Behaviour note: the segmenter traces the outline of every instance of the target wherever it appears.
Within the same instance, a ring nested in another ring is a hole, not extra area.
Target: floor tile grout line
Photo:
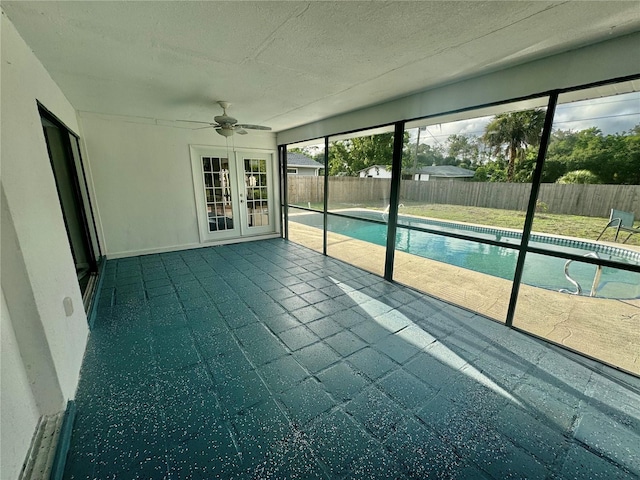
[[[403,370],[404,364],[395,361],[395,359],[389,357],[383,352],[378,352],[382,354],[398,365],[397,367],[375,380],[373,380],[369,388],[376,388],[376,390],[395,405],[397,406],[406,413],[409,413],[410,418],[416,420],[422,425],[428,428],[426,429],[440,438],[442,433],[438,431],[429,426],[421,419],[410,409],[405,407],[400,404],[394,399],[389,396],[386,392],[379,387],[378,382],[387,377],[391,375],[399,369]],[[428,345],[420,349],[417,349],[417,352],[404,362],[406,364],[413,358],[424,351],[428,346]],[[455,450],[456,450],[456,446],[454,444],[450,444],[447,440],[444,444],[449,446]],[[371,344],[364,339],[361,339],[371,348],[373,348],[377,351],[374,346],[374,344]],[[342,359],[357,371],[358,371],[357,367],[351,364],[347,359]],[[421,383],[424,384],[424,382],[409,372],[406,372]],[[391,333],[390,335],[395,334],[407,327],[403,327],[396,332]],[[462,452],[456,454],[463,459]],[[339,404],[334,408],[338,408],[344,405]],[[357,422],[357,425],[364,427],[360,422]],[[328,365],[328,367],[322,370],[323,371],[332,367]],[[390,311],[394,311],[397,307],[393,307]],[[479,468],[482,469],[480,465],[475,465]],[[347,412],[343,412],[350,416],[352,416]],[[341,402],[346,405],[347,402]],[[371,437],[375,439],[377,437],[373,436]],[[513,445],[517,448],[520,448],[516,445]],[[442,437],[441,440],[445,440]]]
[[[182,310],[185,314],[186,323],[190,334],[191,340],[198,355],[199,362],[203,367],[211,384],[211,392],[213,393],[221,418],[226,430],[229,434],[241,464],[243,459],[243,453],[240,447],[235,429],[229,419],[225,418],[224,411],[219,395],[216,388],[215,376],[214,376],[209,363],[203,356],[200,346],[191,324],[188,320],[186,313],[186,309],[183,300],[177,295],[177,300]],[[200,284],[201,283],[197,276],[194,275]]]
[[[381,447],[386,449],[386,446],[367,430],[365,426],[344,409],[348,403],[350,403],[352,399],[344,401],[337,401],[330,392],[327,392],[323,387],[323,390],[331,399],[334,403],[334,406],[328,412],[332,413],[338,410],[354,420],[355,424],[359,430],[367,432],[368,438]],[[296,361],[296,363],[302,367],[310,378],[314,378],[321,386],[323,383],[318,377],[319,374],[342,362],[348,365],[356,371],[360,371],[358,368],[348,362],[347,358],[337,352],[338,354],[339,358],[337,361],[332,363],[316,373],[312,373],[303,365]],[[397,404],[396,400],[390,397],[376,385],[377,380],[369,379],[368,384],[363,390],[370,388],[374,388],[387,399],[395,405]],[[309,346],[315,345],[319,343],[325,343],[326,337],[325,339],[320,339]],[[316,422],[319,417],[314,418],[309,420],[309,424]],[[402,365],[399,364],[392,359],[389,360],[394,361],[401,369]],[[397,368],[389,372],[387,376],[397,370]],[[400,405],[398,406],[403,410],[409,410]],[[362,339],[370,347],[372,346],[366,340]],[[356,351],[351,354],[350,356],[358,352]],[[328,347],[333,351],[334,351],[329,345]],[[368,347],[364,346],[361,350]],[[292,386],[290,389],[294,388],[296,386]],[[263,383],[266,383],[263,378]],[[384,353],[380,352],[381,353],[386,356]],[[306,346],[301,349],[308,347]],[[302,350],[300,349],[295,351]],[[415,355],[417,355],[417,351]]]
[[[243,348],[239,347],[242,345],[234,331],[231,331],[231,335],[232,334],[236,343],[243,353],[243,354],[252,367],[254,372],[258,375],[264,385],[271,396],[287,419],[290,425],[295,426],[295,423],[290,419],[288,415],[285,407],[280,404],[279,395],[275,395],[271,389],[268,384],[262,376],[258,369],[250,358],[248,358]],[[317,374],[318,374],[345,360],[342,355],[338,354],[339,360],[327,366],[320,371],[315,374],[313,374],[303,365],[299,363],[288,346],[284,345],[287,350],[289,350],[288,356],[289,354],[298,365],[302,367],[306,374],[307,378],[313,378],[320,386],[323,383],[318,379]],[[335,403],[334,407],[329,410],[329,412],[339,409],[351,417],[349,413],[345,411],[341,408],[349,402],[337,402],[333,396],[323,388],[323,390],[331,399]],[[318,344],[319,343],[324,343],[322,338],[310,345],[309,346]],[[295,388],[296,385],[299,385],[304,382],[304,380],[292,386],[285,391]],[[318,417],[316,417],[306,422],[310,424],[316,421]],[[355,423],[361,429],[365,427],[359,421]],[[377,442],[377,439],[369,434],[368,433],[369,438]],[[279,359],[275,359],[271,361],[266,363],[265,366],[278,360]],[[268,326],[264,325],[270,332],[271,330]],[[261,324],[264,323],[258,319]],[[379,390],[377,390],[381,393],[385,393]],[[279,338],[277,334],[275,338]],[[333,351],[329,345],[328,347]]]
[[[168,479],[171,475],[171,461],[169,451],[168,438],[162,435],[162,439],[164,447],[164,457],[166,468],[166,473]],[[152,361],[157,367],[157,364],[154,342],[151,334],[148,342],[150,354]],[[166,412],[164,408],[159,408],[158,410],[161,418],[162,424],[166,426],[167,420]],[[155,392],[159,391],[160,387],[157,377],[154,375],[153,379]],[[145,282],[141,271],[140,277],[141,275],[140,281],[142,285],[145,298],[147,298]],[[144,302],[148,304],[148,300]],[[149,322],[152,322],[149,317]],[[119,266],[118,262],[117,266]]]
[[[245,359],[251,366],[253,371],[258,377],[269,394],[269,396],[274,402],[290,426],[295,429],[296,425],[289,416],[286,408],[282,405],[278,395],[275,395],[259,371],[259,370],[253,362],[247,355],[241,343],[233,329],[228,329],[229,334],[233,337],[235,344],[242,353]],[[237,434],[232,424],[226,427],[231,431],[234,444],[241,459],[242,459],[242,451],[239,447],[239,443],[237,439]],[[208,364],[208,362],[204,361],[208,375],[212,377],[212,373]],[[251,408],[264,402],[262,398],[261,400],[251,405],[247,406],[247,408]],[[312,449],[309,449],[318,464],[322,466]],[[190,327],[191,334],[195,344],[198,342],[193,337],[193,331]],[[199,350],[199,355],[201,359],[203,358]],[[323,469],[326,476],[326,466]]]
[[[208,363],[204,361],[199,346],[195,340],[193,330],[190,324],[186,322],[194,348],[198,355],[199,362],[192,365],[187,365],[177,370],[185,370],[198,364],[201,364],[207,374],[211,387],[211,393],[213,393],[217,408],[222,411],[220,401],[214,387],[215,383],[211,372]],[[163,268],[171,285],[173,290],[176,294],[176,298],[184,315],[185,310],[184,305],[181,300],[170,273],[167,269],[163,261]],[[164,437],[165,453],[165,458],[167,465],[167,475],[171,478],[171,459],[169,455],[170,450],[168,442],[168,437]],[[239,454],[241,454],[237,448],[237,441],[233,435],[233,431],[228,425],[224,425],[230,434],[231,439]],[[167,421],[166,412],[164,408],[160,409],[165,425]],[[152,359],[156,356],[153,352],[153,342],[150,342],[152,353]],[[156,379],[156,385],[159,390],[160,386]],[[147,285],[143,278],[143,284]]]

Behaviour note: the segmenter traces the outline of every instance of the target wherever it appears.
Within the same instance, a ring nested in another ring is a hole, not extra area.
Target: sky
[[[554,127],[565,130],[570,129],[576,131],[596,126],[605,134],[621,133],[629,130],[640,123],[640,91],[626,94],[558,105],[554,121]]]

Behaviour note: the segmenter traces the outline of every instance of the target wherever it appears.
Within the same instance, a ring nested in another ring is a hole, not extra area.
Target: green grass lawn
[[[423,204],[411,202],[403,202],[405,206],[400,208],[400,214],[420,216],[464,223],[470,223],[492,227],[515,229],[522,229],[524,224],[525,212],[487,208],[440,204]],[[533,228],[535,232],[581,238],[591,240],[595,240],[608,222],[608,218],[557,214],[539,212],[534,217]],[[384,210],[376,206],[348,204],[340,207],[335,205],[334,208],[366,208],[378,210]],[[600,240],[614,242],[615,229],[610,228]],[[634,235],[627,241],[627,245],[640,245],[640,234]],[[323,204],[311,204],[311,208],[322,210]],[[621,232],[618,242],[622,242],[626,236]]]

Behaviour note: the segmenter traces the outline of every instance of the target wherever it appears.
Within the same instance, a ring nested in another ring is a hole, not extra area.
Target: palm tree
[[[495,154],[500,153],[503,149],[508,158],[507,182],[513,181],[516,161],[522,157],[527,147],[539,145],[545,118],[545,109],[532,109],[496,115],[492,121],[486,126],[483,139],[486,144],[493,149]]]

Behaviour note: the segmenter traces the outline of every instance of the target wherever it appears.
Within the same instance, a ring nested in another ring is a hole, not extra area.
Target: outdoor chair
[[[608,223],[595,241],[599,240],[608,228],[615,228],[616,230],[614,241],[617,241],[620,232],[629,232],[629,234],[622,243],[624,244],[633,234],[640,233],[640,227],[633,228],[634,220],[634,213],[612,209]]]

